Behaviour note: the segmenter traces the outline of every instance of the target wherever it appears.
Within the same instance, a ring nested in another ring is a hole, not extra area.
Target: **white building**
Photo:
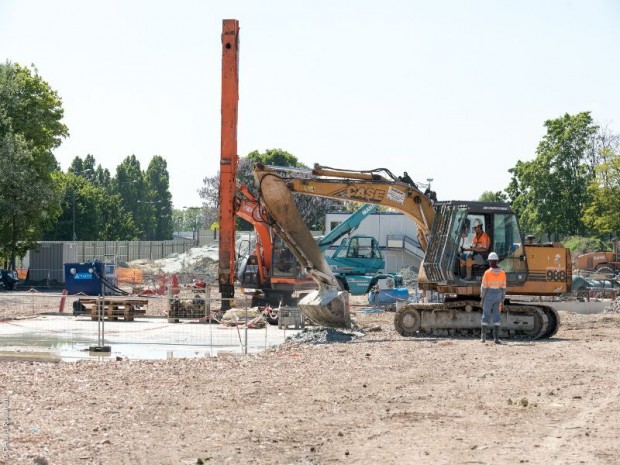
[[[378,212],[370,215],[362,221],[358,229],[354,231],[353,235],[357,234],[373,236],[378,240],[384,258],[386,263],[385,272],[396,272],[404,266],[411,266],[417,271],[424,256],[417,238],[417,227],[413,220],[401,213],[391,212]],[[332,212],[326,214],[325,225],[325,235],[350,216],[352,212]],[[337,246],[332,246],[332,251]]]

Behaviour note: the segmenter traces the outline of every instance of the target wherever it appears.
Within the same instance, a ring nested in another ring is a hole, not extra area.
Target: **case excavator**
[[[259,188],[261,202],[271,218],[273,226],[318,285],[318,289],[310,293],[298,303],[303,313],[315,323],[327,326],[347,327],[351,325],[347,292],[340,286],[298,211],[292,196],[293,192],[345,201],[365,202],[395,209],[411,217],[418,227],[418,239],[425,256],[419,275],[419,289],[435,292],[442,297],[441,302],[407,303],[396,309],[394,321],[396,330],[403,336],[479,336],[481,315],[480,284],[482,275],[488,267],[485,254],[475,257],[472,273],[463,270],[463,253],[473,237],[471,227],[477,219],[491,238],[491,249],[500,257],[499,264],[507,274],[507,296],[501,318],[501,337],[528,340],[549,338],[557,332],[560,322],[559,315],[553,308],[538,301],[540,296],[556,296],[570,291],[572,276],[570,251],[556,243],[525,243],[515,215],[508,204],[467,201],[437,201],[433,192],[422,192],[410,178],[397,177],[385,168],[365,171],[343,170],[316,165],[300,175],[299,167],[288,171],[286,167],[267,166],[259,163],[254,166],[254,175]]]

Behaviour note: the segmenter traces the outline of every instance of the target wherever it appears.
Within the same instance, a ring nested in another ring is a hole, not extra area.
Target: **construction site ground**
[[[299,464],[516,464],[616,464],[620,453],[620,384],[617,359],[620,352],[620,312],[594,314],[562,313],[562,324],[556,338],[533,342],[508,341],[499,345],[462,338],[430,339],[402,338],[393,330],[392,313],[355,315],[363,331],[351,333],[311,329],[280,346],[258,354],[183,359],[134,361],[119,357],[107,362],[88,361],[49,363],[20,361],[0,362],[0,464],[189,464],[212,463]]]

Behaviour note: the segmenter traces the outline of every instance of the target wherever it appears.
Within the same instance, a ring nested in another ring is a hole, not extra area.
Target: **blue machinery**
[[[347,239],[344,239],[333,253],[326,257],[328,264],[336,276],[346,287],[352,295],[361,295],[368,294],[369,302],[374,305],[392,305],[399,301],[406,301],[409,297],[409,293],[406,287],[403,287],[402,276],[394,274],[380,273],[385,266],[378,242],[374,237],[365,235],[355,235]],[[318,240],[319,249],[324,252],[339,239],[357,229],[363,220],[378,209],[377,205],[365,204],[326,235]]]
[[[128,293],[122,290],[117,287],[116,266],[114,262],[104,262],[98,260],[82,263],[64,263],[65,286],[69,295],[80,294],[92,296],[105,294],[106,295],[127,295]]]

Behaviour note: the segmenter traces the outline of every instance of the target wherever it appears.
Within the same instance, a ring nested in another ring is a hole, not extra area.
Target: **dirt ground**
[[[392,313],[356,316],[366,333],[347,342],[305,343],[290,342],[259,355],[149,361],[114,360],[107,362],[83,361],[66,363],[0,362],[0,463],[5,464],[344,464],[616,464],[620,455],[620,376],[617,368],[620,350],[620,312],[591,315],[562,314],[562,324],[556,338],[532,343],[512,341],[497,345],[472,339],[403,339],[393,330]]]

